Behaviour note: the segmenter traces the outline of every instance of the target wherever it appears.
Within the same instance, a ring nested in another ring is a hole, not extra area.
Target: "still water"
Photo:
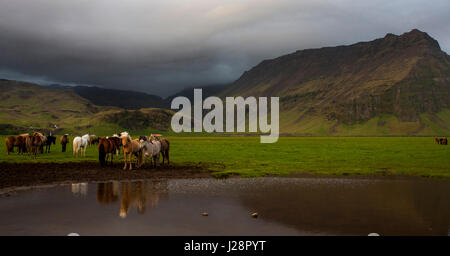
[[[365,235],[375,232],[381,235],[449,235],[450,225],[450,181],[412,178],[315,178],[261,178],[249,179],[233,178],[224,180],[212,179],[181,179],[94,183],[90,184],[84,183],[19,190],[8,196],[0,196],[0,235],[66,235],[73,232],[83,235]],[[253,212],[258,212],[258,218],[250,217]],[[207,212],[209,216],[202,216],[202,212]]]

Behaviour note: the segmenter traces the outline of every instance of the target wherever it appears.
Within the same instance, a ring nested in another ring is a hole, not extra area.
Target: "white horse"
[[[81,137],[78,136],[74,138],[73,143],[73,155],[76,157],[78,157],[78,153],[82,148],[81,155],[83,157],[85,157],[85,154],[88,143],[90,136],[87,134],[86,134]]]
[[[152,165],[152,157],[153,159],[153,165],[155,168],[158,162],[159,165],[159,160],[161,148],[161,144],[160,141],[156,140],[152,140],[148,141],[140,140],[141,148],[143,156],[143,160],[141,164],[141,165],[144,164],[147,158],[150,158],[150,165]]]

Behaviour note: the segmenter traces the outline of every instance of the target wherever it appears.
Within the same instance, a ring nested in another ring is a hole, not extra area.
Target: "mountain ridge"
[[[358,125],[384,115],[392,115],[400,123],[415,123],[416,127],[425,126],[421,114],[433,115],[434,119],[440,119],[437,114],[450,108],[450,103],[447,99],[450,95],[450,57],[440,49],[439,43],[426,33],[414,29],[399,36],[388,33],[385,37],[366,42],[361,42],[350,45],[301,50],[269,60],[265,60],[246,72],[236,81],[223,91],[221,96],[280,96],[280,131],[289,131],[295,134],[310,135],[340,135],[343,125]],[[305,129],[304,125],[314,119],[322,131]],[[445,120],[440,121],[439,130],[448,133],[450,124]],[[413,134],[421,134],[420,128]]]

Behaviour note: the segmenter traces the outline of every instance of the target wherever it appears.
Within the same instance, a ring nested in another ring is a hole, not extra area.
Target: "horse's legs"
[[[131,151],[129,154],[129,170],[132,170],[132,157],[133,153]]]
[[[169,159],[169,151],[167,148],[166,152],[167,164],[169,165],[170,164]]]
[[[124,165],[123,170],[126,170],[127,166],[127,155],[125,151],[124,152]]]

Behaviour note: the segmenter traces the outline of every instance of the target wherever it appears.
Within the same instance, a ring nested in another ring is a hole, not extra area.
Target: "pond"
[[[267,178],[190,179],[147,180],[122,182],[88,183],[49,186],[18,190],[0,197],[0,235],[66,235],[70,233],[77,233],[81,235],[364,235],[375,233],[382,235],[449,235],[450,225],[450,181],[414,178],[373,178],[271,177]],[[257,213],[258,217],[252,217],[252,213]]]

